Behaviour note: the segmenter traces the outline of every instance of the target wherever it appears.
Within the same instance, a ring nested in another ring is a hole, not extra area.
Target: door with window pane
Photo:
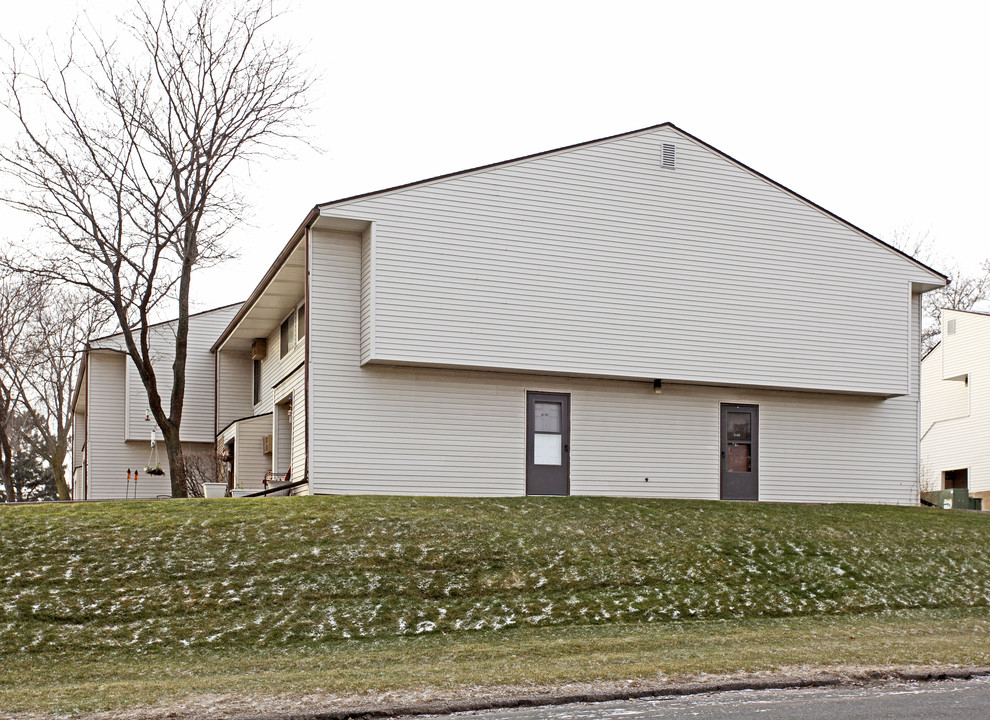
[[[721,498],[725,500],[750,500],[755,501],[759,499],[758,471],[758,405],[736,405],[722,404],[721,409]]]
[[[526,483],[527,495],[569,495],[570,395],[564,394],[529,392],[527,396],[527,464]]]

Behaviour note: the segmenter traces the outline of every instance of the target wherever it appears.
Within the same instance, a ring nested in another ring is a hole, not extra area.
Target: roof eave
[[[941,280],[942,284],[935,287],[942,287],[950,283],[948,276],[923,263],[904,251],[886,242],[839,216],[793,190],[776,181],[688,132],[668,122],[671,128],[733,163],[743,168],[767,182],[813,207],[824,214],[858,233],[905,258]]]
[[[572,144],[469,168],[426,178],[398,185],[345,197],[318,204],[316,208],[320,209],[357,200],[411,188],[417,186],[448,179],[553,154],[639,134],[665,127],[677,128],[670,121],[634,130],[619,133],[604,137]]]
[[[285,262],[305,235],[306,229],[320,217],[320,209],[317,205],[309,211],[302,222],[294,232],[287,243],[268,270],[216,341],[211,347],[211,353],[216,353],[254,305]]]
[[[74,415],[81,391],[83,378],[88,368],[89,355],[91,348],[88,342],[84,348],[76,383],[72,398],[70,414]]]
[[[188,314],[190,319],[203,315],[225,309],[239,304],[240,301]],[[124,332],[119,332],[91,339],[88,346],[100,342],[123,336]],[[147,324],[149,329],[177,322],[178,318],[173,318],[169,319]],[[132,332],[139,331],[139,326],[132,326]],[[93,349],[114,349],[112,348],[105,348],[93,347]]]

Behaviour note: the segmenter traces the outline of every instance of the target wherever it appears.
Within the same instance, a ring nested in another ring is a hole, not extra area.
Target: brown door
[[[569,495],[569,460],[570,426],[569,415],[570,395],[530,392],[527,395],[527,462],[526,485],[527,495]]]
[[[736,405],[722,404],[721,409],[721,498],[725,500],[750,500],[755,501],[759,499],[758,469],[758,405]]]

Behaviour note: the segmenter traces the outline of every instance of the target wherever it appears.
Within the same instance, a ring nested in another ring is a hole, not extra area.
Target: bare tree
[[[0,500],[11,502],[27,502],[41,500],[54,500],[58,498],[52,471],[33,450],[36,431],[29,417],[22,411],[18,410],[15,415],[14,424],[15,432],[11,434],[13,459],[10,475],[13,493],[9,495],[6,483],[0,491]]]
[[[91,297],[79,291],[51,288],[44,295],[31,317],[31,362],[22,375],[22,405],[33,431],[25,435],[25,441],[37,456],[48,464],[52,473],[59,499],[68,500],[70,495],[65,469],[72,427],[71,397],[74,383],[86,343],[108,323],[103,308]]]
[[[926,309],[932,321],[931,333],[924,337],[932,347],[937,342],[942,324],[942,310],[970,310],[990,300],[990,260],[985,260],[981,266],[981,270],[974,274],[967,274],[955,268],[949,271],[950,284],[931,293],[931,300]]]
[[[929,232],[915,233],[905,229],[897,229],[889,239],[891,244],[924,263],[942,268],[949,278],[948,286],[927,293],[922,297],[924,318],[921,341],[921,349],[923,356],[939,342],[941,331],[943,310],[970,310],[985,302],[990,301],[990,257],[983,262],[979,271],[972,273],[963,271],[936,251],[936,244]]]
[[[122,26],[121,40],[106,43],[95,30],[76,29],[65,52],[11,54],[4,101],[20,128],[17,144],[0,150],[0,167],[12,181],[3,201],[34,216],[53,243],[42,252],[24,246],[7,267],[78,287],[102,301],[122,329],[125,346],[147,391],[150,410],[163,435],[170,464],[172,496],[186,497],[187,488],[180,436],[185,394],[190,295],[193,270],[217,264],[229,256],[224,237],[244,216],[245,204],[234,173],[249,160],[272,155],[289,139],[298,137],[303,99],[309,85],[288,45],[271,39],[268,28],[278,15],[269,1],[162,0],[156,7],[146,0]],[[178,308],[171,376],[156,374],[148,330],[165,305]]]
[[[5,498],[13,500],[16,496],[13,472],[13,465],[22,442],[24,431],[21,408],[26,375],[34,360],[31,354],[31,320],[41,302],[44,292],[43,284],[30,278],[9,276],[0,278],[0,476],[3,482]]]

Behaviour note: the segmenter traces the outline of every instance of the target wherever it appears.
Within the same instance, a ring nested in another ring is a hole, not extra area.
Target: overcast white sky
[[[634,2],[478,1],[473,2],[285,0],[291,11],[279,24],[319,75],[308,116],[317,150],[296,148],[296,156],[254,167],[246,191],[256,207],[252,221],[231,238],[242,257],[199,278],[193,292],[198,310],[245,298],[312,205],[340,197],[670,121],[882,239],[899,227],[932,232],[945,259],[974,270],[990,253],[987,207],[990,196],[990,41],[990,4],[978,2]],[[4,2],[0,33],[11,42],[49,32],[56,36],[84,9],[98,26],[129,7],[122,0]],[[0,238],[24,231],[17,220],[1,215]]]

